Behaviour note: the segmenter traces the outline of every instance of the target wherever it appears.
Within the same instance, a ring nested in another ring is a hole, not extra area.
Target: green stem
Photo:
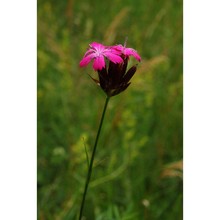
[[[84,205],[87,192],[88,187],[90,180],[92,172],[93,164],[94,159],[97,146],[101,130],[105,115],[105,114],[110,97],[106,97],[105,105],[104,106],[102,115],[98,130],[95,142],[93,149],[92,155],[91,158],[89,165],[89,168],[86,181],[85,184],[85,186],[82,200],[81,205],[80,211],[79,220],[81,220],[83,212]]]

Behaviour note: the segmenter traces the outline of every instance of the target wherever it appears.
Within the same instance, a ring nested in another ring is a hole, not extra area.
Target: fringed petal
[[[102,44],[95,42],[94,42],[90,44],[90,47],[97,51],[101,51],[100,52],[104,51],[106,47]]]
[[[100,57],[96,57],[94,60],[93,66],[94,70],[101,70],[105,67],[105,63],[104,58],[103,56],[98,56]]]
[[[83,56],[85,57],[81,60],[79,66],[80,64],[80,68],[81,67],[87,66],[92,59],[93,59],[94,55],[95,54],[89,54],[91,55]]]
[[[125,48],[124,53],[125,56],[132,56],[137,60],[140,62],[141,60],[141,58],[137,52],[137,51],[131,48]]]
[[[120,56],[115,54],[110,51],[106,51],[104,54],[108,59],[114,63],[119,63],[123,62],[123,60]]]

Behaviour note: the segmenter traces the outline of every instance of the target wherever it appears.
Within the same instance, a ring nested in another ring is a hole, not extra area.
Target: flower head
[[[123,62],[123,60],[120,56],[120,51],[115,49],[111,47],[107,47],[99,43],[95,42],[94,42],[89,45],[90,47],[88,50],[85,54],[83,58],[80,62],[80,67],[82,67],[86,66],[93,60],[94,60],[93,65],[94,70],[102,70],[104,67],[105,69],[105,57],[114,63],[119,63]]]
[[[98,43],[93,42],[81,61],[80,64],[81,67],[88,65],[90,61],[94,60],[93,65],[94,70],[98,71],[99,80],[95,79],[91,77],[95,83],[101,87],[103,91],[107,94],[108,97],[114,96],[120,93],[126,89],[130,84],[130,80],[135,73],[137,69],[137,65],[132,66],[127,72],[128,61],[130,56],[132,56],[140,62],[141,58],[135,50],[131,48],[126,48],[125,46],[119,45],[108,47]],[[108,66],[106,68],[105,58],[109,59]]]

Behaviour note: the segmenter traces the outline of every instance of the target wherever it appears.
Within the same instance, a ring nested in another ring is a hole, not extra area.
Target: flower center
[[[95,51],[95,56],[98,57],[103,55],[103,49],[101,48],[95,48],[94,53]]]

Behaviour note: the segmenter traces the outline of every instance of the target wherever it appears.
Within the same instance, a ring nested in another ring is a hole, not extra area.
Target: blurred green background
[[[93,74],[91,66],[81,69],[78,65],[90,43],[96,41],[107,45],[122,44],[128,36],[127,46],[136,49],[142,58],[141,62],[129,88],[124,92],[110,100],[96,155],[94,168],[90,186],[87,196],[84,214],[87,220],[152,220],[156,219],[171,220],[177,220],[182,219],[183,209],[182,177],[183,137],[183,93],[182,89],[183,55],[183,5],[182,0],[121,0],[104,1],[96,0],[38,0],[38,110],[38,220],[64,220],[77,219],[87,171],[87,163],[84,145],[90,154],[93,146],[105,99],[103,91],[92,82],[87,73]],[[132,57],[130,62],[137,62]]]

